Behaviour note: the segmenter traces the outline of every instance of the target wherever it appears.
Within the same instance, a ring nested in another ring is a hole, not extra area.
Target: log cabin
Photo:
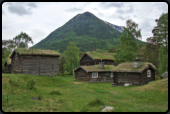
[[[99,64],[100,61],[105,62],[106,65],[116,65],[116,63],[114,61],[114,55],[113,57],[114,53],[100,53],[90,52],[86,52],[81,58],[79,61],[80,61],[80,66],[84,65],[88,66],[89,65],[94,65]]]
[[[5,68],[4,72],[7,73],[11,73],[11,69],[12,71],[11,66],[11,59],[9,57],[6,62],[4,64]]]
[[[100,61],[98,65],[86,66],[80,66],[76,69],[74,71],[76,80],[94,82],[111,82],[116,84],[117,85],[123,85],[126,83],[128,83],[132,85],[141,85],[146,84],[151,81],[154,81],[155,79],[155,75],[156,67],[151,63],[146,62],[142,62],[138,65],[135,65],[139,63],[135,62],[128,62],[122,63],[116,66],[112,65],[104,65],[104,63]]]
[[[19,73],[37,75],[44,75],[51,76],[52,74],[52,72],[57,75],[58,73],[59,75],[59,60],[60,54],[51,50],[46,50],[32,49],[30,49],[19,48],[14,50],[10,57],[11,58],[11,62],[12,72],[15,73]]]

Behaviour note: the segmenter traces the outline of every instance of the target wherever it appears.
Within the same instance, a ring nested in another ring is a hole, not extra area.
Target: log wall
[[[104,61],[104,65],[115,65],[115,64],[114,60],[102,60],[103,63]],[[98,63],[102,61],[100,60],[95,60],[95,64],[100,64]]]
[[[154,81],[155,79],[155,71],[149,67],[148,68],[144,70],[144,71],[141,75],[141,85],[146,84],[151,81]],[[147,70],[151,70],[151,77],[147,77]]]
[[[14,73],[22,73],[21,64],[21,56],[17,53],[16,53],[12,56],[11,61],[11,65],[13,74]]]
[[[124,83],[130,83],[134,85],[140,85],[140,74],[138,73],[126,73],[122,72],[121,74],[120,72],[118,73],[117,74],[118,82],[117,80],[119,86],[120,85],[124,85]]]
[[[98,78],[92,78],[92,72],[87,73],[89,74],[90,78],[90,82],[114,82],[114,77],[111,77],[111,72],[98,72]]]
[[[26,74],[28,70],[29,75],[30,74],[37,75],[46,75],[51,76],[52,74],[52,70],[55,74],[59,74],[59,62],[58,57],[54,57],[42,56],[22,56],[22,63],[23,73]]]
[[[4,72],[7,73],[11,73],[11,64],[5,64],[5,68]]]
[[[94,65],[95,63],[95,61],[87,55],[83,55],[85,56],[80,60],[80,65]]]
[[[89,81],[90,79],[90,78],[87,72],[80,68],[81,69],[78,69],[75,73],[75,79],[81,81]]]

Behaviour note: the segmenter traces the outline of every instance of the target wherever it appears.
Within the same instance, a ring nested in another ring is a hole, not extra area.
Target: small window
[[[111,77],[114,77],[114,75],[112,71],[111,73]]]
[[[96,72],[94,73],[92,73],[92,78],[98,78],[98,73]]]
[[[147,70],[147,77],[151,77],[151,71],[149,70]]]

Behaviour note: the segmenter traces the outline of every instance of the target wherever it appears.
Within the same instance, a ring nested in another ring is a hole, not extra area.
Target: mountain
[[[108,22],[102,20],[97,17],[93,14],[89,12],[86,12],[82,14],[78,14],[75,16],[62,26],[58,28],[52,32],[45,38],[38,43],[33,46],[35,48],[47,49],[54,50],[58,50],[59,48],[60,52],[62,52],[66,49],[70,41],[71,42],[75,42],[78,48],[79,46],[80,50],[81,51],[85,52],[88,51],[92,51],[98,48],[100,49],[104,49],[105,50],[117,45],[120,44],[120,37],[122,33],[121,32],[123,31],[123,27],[120,27],[112,24]],[[139,42],[143,43],[140,41],[139,41]]]
[[[118,26],[110,23],[106,21],[104,21],[104,22],[113,28],[122,33],[124,29],[123,26]]]

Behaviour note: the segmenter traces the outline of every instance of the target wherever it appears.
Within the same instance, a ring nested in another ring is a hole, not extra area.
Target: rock
[[[168,80],[166,79],[164,80],[162,80],[162,82],[166,82]]]
[[[31,97],[31,99],[40,100],[38,97]]]
[[[104,109],[103,108],[101,112],[113,112],[114,111],[114,107],[108,106],[107,105]]]
[[[124,86],[126,86],[126,87],[130,85],[129,83],[125,83]]]
[[[161,79],[168,78],[168,72],[166,71],[161,75]]]

